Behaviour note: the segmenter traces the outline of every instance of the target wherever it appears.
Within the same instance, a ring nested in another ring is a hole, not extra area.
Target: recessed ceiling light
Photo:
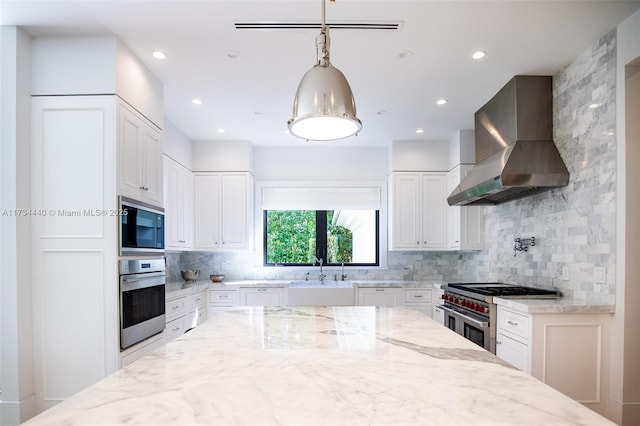
[[[151,53],[154,58],[162,60],[162,59],[166,59],[166,54],[163,52],[159,50],[155,50]]]
[[[231,59],[237,59],[240,55],[240,53],[236,51],[232,50],[230,50],[226,52],[226,56]]]
[[[224,129],[220,128],[218,128],[217,131],[219,133],[224,133],[225,131]]]
[[[416,130],[416,134],[420,134],[424,133],[424,129],[420,129],[422,128]]]
[[[413,51],[407,50],[399,53],[398,57],[401,59],[405,59],[410,57],[413,56]]]
[[[377,113],[377,115],[386,115],[387,113],[387,111],[385,110],[379,110]]]
[[[195,105],[200,105],[204,102],[200,99],[196,98],[194,100],[193,98],[191,102]]]
[[[593,103],[588,106],[590,109],[594,109],[600,106],[600,104],[598,103]]]
[[[477,51],[472,54],[472,58],[478,60],[476,59],[481,59],[485,57],[486,56],[486,52],[482,51]]]
[[[447,99],[440,99],[436,101],[437,105],[443,105],[447,103],[448,102]]]

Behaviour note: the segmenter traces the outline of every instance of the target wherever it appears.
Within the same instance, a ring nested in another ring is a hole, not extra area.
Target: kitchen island
[[[490,353],[433,321],[421,312],[405,308],[359,307],[240,307],[220,314],[180,337],[29,421],[29,425],[158,424],[173,425],[209,424],[232,425],[327,425],[386,424],[409,425],[607,425],[613,423],[530,376],[506,364]]]

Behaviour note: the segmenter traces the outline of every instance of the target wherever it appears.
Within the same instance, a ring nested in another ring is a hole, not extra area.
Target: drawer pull
[[[422,295],[415,295],[412,297],[417,298],[421,298],[424,296]]]
[[[514,322],[510,320],[508,320],[507,323],[514,326],[518,326],[518,323],[516,322]]]
[[[179,308],[179,306],[175,305],[173,306],[172,307],[173,311],[174,310]]]
[[[180,330],[180,327],[177,327],[173,329],[172,332],[175,332]]]
[[[376,289],[376,291],[382,291],[383,293],[384,289]]]
[[[220,295],[217,297],[222,298],[228,298],[228,295]]]
[[[261,292],[265,292],[268,290],[265,288],[258,288],[257,291]]]
[[[196,300],[195,298],[195,302],[197,302],[201,301],[201,298],[197,298]]]

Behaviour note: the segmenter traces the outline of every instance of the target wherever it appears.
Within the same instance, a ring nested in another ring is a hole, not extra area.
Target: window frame
[[[326,263],[327,241],[327,210],[311,210],[316,212],[316,250],[315,257],[323,259],[323,266],[341,266],[343,263]],[[263,210],[263,257],[262,262],[265,267],[285,266],[288,267],[308,267],[315,265],[312,263],[267,263],[268,251],[267,243],[268,241],[268,235],[267,231],[268,225],[268,210]],[[375,263],[365,263],[361,262],[353,263],[344,263],[344,266],[373,267],[380,267],[380,209],[375,209]]]

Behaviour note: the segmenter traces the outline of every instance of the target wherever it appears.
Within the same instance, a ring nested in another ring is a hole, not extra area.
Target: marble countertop
[[[614,425],[601,416],[523,372],[509,366],[490,353],[433,321],[419,311],[402,308],[347,307],[265,308],[245,307],[223,312],[182,336],[28,421],[27,425],[85,425],[89,424],[192,425],[370,425],[377,424],[412,425]]]
[[[554,313],[581,314],[596,314],[603,313],[607,314],[614,313],[615,309],[615,305],[593,303],[569,298],[551,299],[509,299],[497,297],[493,297],[493,301],[496,305],[501,306],[529,314]]]
[[[288,287],[291,282],[300,280],[246,280],[230,281],[219,283],[214,283],[209,280],[202,279],[192,283],[188,283],[184,281],[174,281],[166,283],[166,293],[168,297],[175,298],[201,291],[208,288],[215,289],[229,289],[234,290],[240,287]],[[440,288],[441,284],[430,281],[411,281],[389,280],[347,280],[353,283],[353,287],[394,287],[417,288]]]

